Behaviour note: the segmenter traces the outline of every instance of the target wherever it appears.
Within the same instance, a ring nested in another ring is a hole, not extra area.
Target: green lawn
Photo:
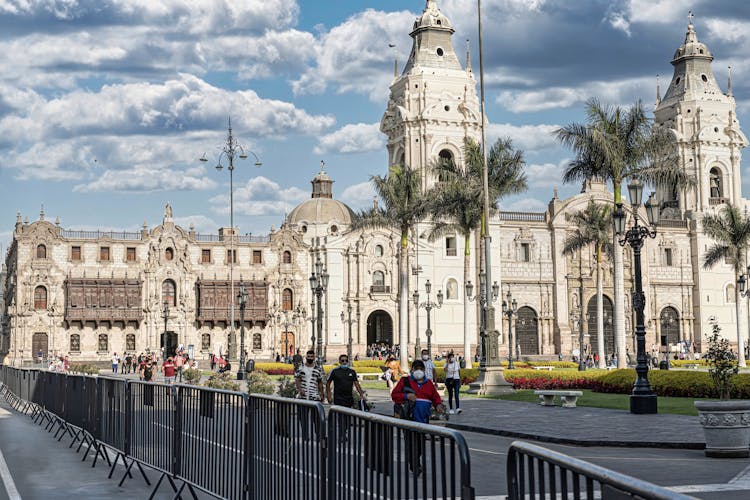
[[[582,390],[583,396],[578,399],[578,406],[603,408],[623,410],[629,410],[629,395],[623,394],[615,394],[594,392],[590,390]],[[658,397],[658,412],[676,414],[697,416],[697,412],[694,407],[693,402],[697,399],[693,398],[669,397]],[[494,397],[492,398],[512,401],[539,402],[539,396],[535,395],[533,390],[520,390],[512,394]]]

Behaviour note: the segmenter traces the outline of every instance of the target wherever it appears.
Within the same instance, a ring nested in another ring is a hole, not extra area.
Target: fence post
[[[243,499],[250,499],[250,484],[251,479],[250,468],[251,444],[252,440],[251,435],[252,431],[251,427],[250,410],[250,396],[244,393],[243,398],[245,400],[244,419],[243,424],[245,428],[243,445],[246,452],[243,454]]]
[[[130,456],[131,432],[131,417],[133,409],[132,406],[132,399],[130,385],[128,379],[125,379],[124,383],[125,389],[125,400],[124,423],[125,430],[124,443],[124,450],[123,450],[125,457]]]
[[[248,395],[245,420],[246,426],[246,438],[247,444],[245,458],[246,462],[247,480],[246,486],[247,488],[247,498],[254,498],[251,493],[254,489],[255,482],[254,461],[254,453],[255,439],[252,419],[253,411],[253,405],[255,400],[252,395]]]
[[[182,423],[181,419],[182,413],[182,388],[172,386],[170,392],[171,397],[171,391],[176,390],[177,395],[174,407],[173,443],[173,451],[172,474],[173,476],[181,474],[181,454],[181,447]]]

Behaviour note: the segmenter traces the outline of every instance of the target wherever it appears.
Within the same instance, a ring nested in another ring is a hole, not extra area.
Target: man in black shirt
[[[300,349],[297,349],[295,354],[292,356],[292,360],[295,371],[296,371],[303,362],[303,358],[301,354],[300,353]]]
[[[358,381],[357,375],[355,371],[349,367],[349,360],[347,354],[342,354],[339,358],[339,366],[333,369],[328,375],[326,387],[328,401],[333,404],[350,408],[354,405],[353,392],[353,388],[355,388],[364,402],[366,399],[364,393]],[[330,389],[333,384],[333,393]]]

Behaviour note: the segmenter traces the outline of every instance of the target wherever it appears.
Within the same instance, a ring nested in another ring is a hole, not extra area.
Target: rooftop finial
[[[389,43],[388,46],[393,49],[394,57],[394,79],[398,78],[398,55],[397,48],[395,44]]]
[[[727,96],[731,97],[733,96],[732,91],[731,72],[731,66],[728,66],[728,77],[727,92]]]
[[[658,73],[656,76],[656,84],[657,82],[656,89],[656,103],[657,107],[659,105],[661,101],[660,90],[660,76]]]
[[[45,214],[43,204],[41,204],[40,215],[40,221],[44,221],[45,217]]]
[[[471,67],[470,48],[470,44],[469,39],[466,39],[466,71],[470,74],[472,70]]]
[[[320,164],[321,168],[321,173],[325,173],[325,167],[326,165],[325,160],[321,160]]]
[[[694,15],[692,11],[693,10],[689,10],[688,19],[689,19],[689,23],[688,27],[691,29],[692,29],[694,22]]]

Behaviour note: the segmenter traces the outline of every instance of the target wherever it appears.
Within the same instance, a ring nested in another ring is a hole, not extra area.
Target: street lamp
[[[244,345],[245,335],[245,328],[244,315],[248,296],[241,279],[239,290],[237,297],[240,309],[241,330],[240,347],[240,360],[237,375],[237,380],[245,380],[245,349]]]
[[[235,340],[234,301],[233,266],[235,258],[234,242],[235,238],[234,229],[233,206],[233,179],[234,163],[235,159],[246,159],[249,152],[255,159],[255,166],[259,167],[263,164],[255,153],[246,149],[236,141],[232,133],[231,118],[228,123],[228,134],[226,143],[221,146],[215,169],[220,172],[223,168],[223,161],[227,162],[230,176],[230,254],[229,262],[230,270],[229,281],[230,279],[230,329],[228,345],[228,358],[231,359],[235,356]],[[200,159],[201,162],[207,163],[208,159],[205,154]]]
[[[662,328],[669,328],[676,323],[676,319],[672,310],[668,309],[664,312],[664,316],[661,320],[661,324]],[[665,346],[665,359],[666,363],[664,369],[668,370],[672,367],[670,366],[669,353],[669,346],[668,342],[664,342]],[[741,294],[743,286],[740,286]]]
[[[347,354],[350,360],[352,360],[352,346],[353,342],[352,329],[352,324],[358,321],[352,318],[352,308],[351,304],[347,304],[347,315],[342,311],[340,316],[341,318],[342,324],[348,324],[348,335],[347,350]],[[348,319],[346,318],[348,314]]]
[[[318,363],[322,365],[322,352],[323,311],[323,303],[322,305],[323,295],[327,289],[329,275],[324,267],[319,257],[315,264],[315,269],[309,279],[311,290],[313,294],[317,299],[317,312],[316,316],[317,322],[317,348],[316,352]],[[312,339],[314,345],[316,341],[315,331],[314,329]]]
[[[164,328],[162,345],[163,347],[163,361],[167,358],[168,353],[167,352],[167,341],[168,337],[167,330],[167,324],[169,316],[169,303],[165,300],[163,303],[163,309],[162,314],[164,321]]]
[[[509,286],[506,298],[502,303],[502,312],[508,317],[508,337],[509,341],[508,362],[508,369],[514,369],[513,354],[513,347],[514,345],[512,331],[512,317],[517,314],[518,308],[517,301],[513,298]]]
[[[639,225],[638,210],[641,204],[643,192],[643,185],[639,179],[635,179],[628,185],[628,189],[634,217],[634,225],[626,231],[625,227],[626,217],[622,203],[618,203],[613,215],[616,234],[623,238],[618,241],[621,246],[630,245],[633,250],[634,261],[635,290],[632,301],[636,314],[636,324],[637,364],[636,368],[637,378],[630,399],[630,412],[637,414],[657,414],[657,398],[649,383],[645,344],[645,320],[644,316],[645,296],[642,283],[641,250],[646,238],[656,238],[655,226],[659,216],[658,212],[659,208],[654,199],[652,193],[645,205],[649,224],[651,228]]]
[[[585,371],[586,367],[585,362],[583,357],[584,343],[583,325],[581,319],[581,309],[577,306],[572,309],[574,326],[578,329],[579,350],[578,363],[578,371]]]
[[[467,281],[465,285],[466,298],[471,302],[479,298],[481,312],[480,317],[480,372],[486,371],[487,359],[487,347],[486,342],[487,336],[485,320],[488,307],[488,303],[486,295],[487,291],[486,280],[486,273],[480,272],[479,276],[480,280],[479,293],[477,296],[473,296],[474,286],[471,281]],[[494,282],[491,288],[491,298],[490,302],[493,303],[497,301],[499,294],[499,286],[497,282]]]
[[[432,359],[431,346],[431,337],[432,333],[431,324],[431,310],[434,308],[438,309],[442,307],[444,297],[442,291],[443,290],[438,290],[437,297],[437,303],[431,300],[431,289],[432,285],[429,279],[425,282],[425,289],[427,296],[427,300],[420,304],[418,291],[414,291],[412,296],[414,305],[416,309],[423,308],[427,311],[427,327],[425,333],[427,340],[427,348],[430,359]]]

